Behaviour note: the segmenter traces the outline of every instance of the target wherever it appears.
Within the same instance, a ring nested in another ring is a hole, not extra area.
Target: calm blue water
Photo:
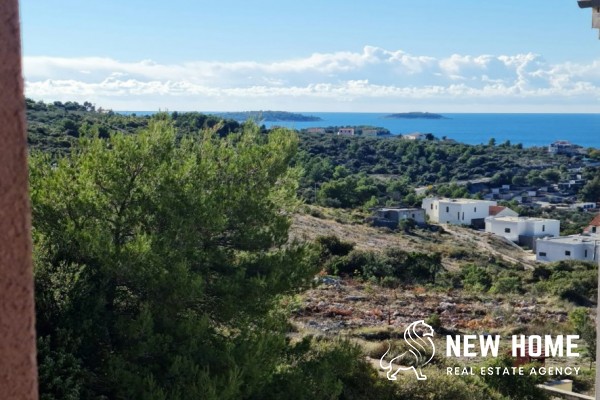
[[[350,125],[354,126],[363,125],[371,125],[384,127],[388,129],[394,134],[403,134],[415,132],[431,133],[438,137],[446,136],[457,141],[470,144],[487,143],[493,136],[498,144],[508,140],[513,144],[520,143],[527,147],[536,146],[545,146],[556,140],[567,140],[585,147],[593,147],[600,148],[600,114],[442,114],[449,119],[436,120],[428,119],[391,119],[383,118],[386,114],[364,113],[311,113],[307,112],[302,114],[321,117],[324,121],[312,122],[266,123],[267,126],[280,125],[297,129],[312,127]]]
[[[581,146],[600,148],[600,114],[441,114],[449,119],[436,120],[422,119],[386,119],[384,113],[332,113],[305,112],[301,114],[318,116],[324,120],[313,122],[264,122],[268,128],[275,125],[298,129],[313,127],[370,125],[388,128],[394,134],[403,134],[415,132],[431,133],[438,137],[446,136],[457,141],[470,144],[487,143],[493,136],[498,144],[510,139],[512,144],[521,143],[526,147],[537,146],[545,146],[556,140],[568,140]],[[145,112],[137,112],[138,115],[149,114]]]

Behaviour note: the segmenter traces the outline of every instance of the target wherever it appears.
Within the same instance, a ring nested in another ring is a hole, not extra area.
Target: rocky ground
[[[446,334],[497,334],[507,339],[514,334],[537,335],[558,335],[573,334],[567,315],[575,306],[556,297],[528,294],[524,295],[477,293],[465,290],[443,289],[421,286],[408,286],[392,289],[357,279],[322,276],[315,280],[315,286],[296,298],[290,306],[292,310],[292,323],[298,336],[310,335],[348,338],[362,345],[369,360],[377,369],[381,351],[388,348],[388,339],[400,338],[408,324],[418,320],[426,320],[436,313],[442,326],[436,329],[436,346],[444,346],[443,339]],[[443,266],[447,271],[456,271],[466,264],[484,263],[493,259],[505,265],[531,270],[538,266],[532,253],[500,237],[463,227],[443,225],[442,232],[419,229],[406,233],[371,227],[359,222],[357,216],[331,215],[326,210],[318,215],[299,214],[294,217],[291,235],[297,240],[312,240],[321,235],[337,235],[341,240],[353,242],[356,248],[362,250],[379,251],[393,246],[408,251],[441,253]],[[561,358],[546,360],[546,366],[579,366],[587,372],[576,378],[581,392],[590,391],[590,383],[593,379],[586,356],[576,360]],[[467,364],[485,360],[461,360]]]
[[[326,277],[320,279],[320,284],[315,288],[305,292],[294,313],[293,321],[301,331],[320,334],[357,336],[369,339],[371,335],[385,337],[384,331],[402,331],[409,323],[421,319],[427,319],[433,314],[439,315],[444,330],[450,332],[470,332],[504,334],[510,334],[514,331],[525,330],[535,331],[537,327],[546,329],[553,324],[557,326],[567,321],[567,311],[562,304],[558,305],[550,299],[516,296],[499,296],[471,294],[463,291],[432,291],[420,286],[390,289],[349,279]]]

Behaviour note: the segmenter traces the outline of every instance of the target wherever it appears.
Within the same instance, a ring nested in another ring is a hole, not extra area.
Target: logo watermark
[[[388,349],[380,359],[380,367],[387,372],[387,376],[388,380],[397,380],[396,375],[401,371],[413,370],[418,380],[426,380],[427,376],[423,374],[421,368],[428,364],[433,358],[435,354],[435,345],[432,339],[434,335],[434,329],[423,320],[419,320],[409,325],[404,332],[404,340],[410,349],[403,353],[391,359],[386,366],[384,360],[391,349],[391,342]],[[414,365],[408,366],[397,365],[401,362],[404,362],[407,357]],[[417,329],[424,331],[422,336]]]
[[[396,380],[398,372],[413,370],[418,380],[427,380],[426,376],[421,369],[431,362],[435,355],[436,348],[432,339],[435,333],[433,328],[421,319],[412,323],[405,329],[403,338],[408,350],[398,355],[390,354],[392,347],[390,342],[388,349],[380,359],[379,363],[382,370],[386,371],[387,380]],[[538,335],[527,336],[523,335],[513,335],[511,339],[511,348],[510,355],[516,360],[524,361],[543,360],[548,357],[559,357],[576,358],[581,356],[577,351],[578,345],[575,341],[579,339],[579,335],[559,335],[555,336],[547,335],[542,336]],[[446,335],[446,357],[472,358],[477,357],[499,357],[501,337],[497,335]],[[446,367],[446,375],[542,375],[578,375],[581,367],[538,366],[527,369],[519,365],[512,367]]]

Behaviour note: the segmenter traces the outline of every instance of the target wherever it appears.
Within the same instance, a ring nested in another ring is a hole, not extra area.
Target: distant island
[[[397,119],[446,119],[448,118],[442,115],[426,112],[409,112],[407,113],[398,113],[386,115],[384,118]]]
[[[238,121],[245,121],[249,120],[274,122],[281,121],[293,121],[304,122],[319,121],[323,120],[319,117],[314,116],[282,111],[245,111],[241,112],[231,112],[215,113],[213,114],[223,118],[232,119]]]

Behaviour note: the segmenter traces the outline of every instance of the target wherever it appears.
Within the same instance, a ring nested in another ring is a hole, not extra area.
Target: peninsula
[[[223,118],[232,119],[238,121],[245,121],[249,119],[257,121],[266,121],[270,122],[283,121],[295,121],[302,122],[321,121],[322,118],[310,115],[306,115],[282,111],[244,111],[242,112],[229,112],[215,113],[213,114]]]

